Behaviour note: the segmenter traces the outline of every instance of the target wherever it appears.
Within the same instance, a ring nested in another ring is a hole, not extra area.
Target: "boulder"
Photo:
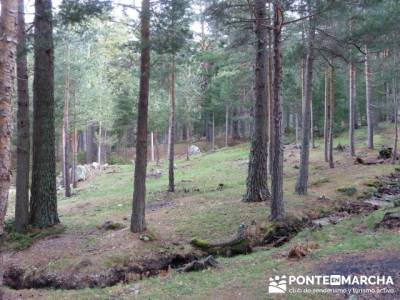
[[[85,166],[81,165],[77,165],[75,173],[77,182],[78,181],[84,181],[86,180],[88,176],[87,172],[87,168]]]
[[[152,169],[147,173],[146,177],[149,178],[159,179],[162,175],[162,171],[159,169]]]
[[[188,150],[189,157],[190,156],[200,154],[201,154],[201,151],[199,147],[195,145],[191,145]]]

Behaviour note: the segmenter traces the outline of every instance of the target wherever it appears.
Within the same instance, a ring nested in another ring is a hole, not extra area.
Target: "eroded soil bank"
[[[344,201],[323,215],[315,219],[315,213],[310,213],[313,217],[306,217],[301,219],[289,218],[284,222],[273,224],[269,223],[263,224],[254,223],[247,227],[240,226],[237,234],[229,240],[210,243],[201,242],[202,247],[196,245],[188,252],[161,254],[154,258],[146,259],[133,263],[129,263],[122,266],[114,266],[100,272],[87,273],[80,271],[92,263],[84,260],[66,272],[50,272],[44,269],[25,269],[20,266],[13,265],[7,266],[4,275],[4,284],[13,289],[38,289],[43,288],[66,289],[78,289],[114,286],[119,283],[125,283],[134,282],[150,276],[156,276],[184,266],[211,254],[215,256],[229,256],[251,252],[255,248],[264,248],[279,247],[286,243],[305,227],[313,227],[317,229],[328,224],[334,224],[355,215],[368,214],[378,209],[392,204],[400,195],[400,169],[387,176],[378,177],[376,181],[370,184],[374,187],[374,191],[356,202]],[[237,248],[237,245],[246,246],[242,248]],[[239,249],[236,253],[232,249]]]

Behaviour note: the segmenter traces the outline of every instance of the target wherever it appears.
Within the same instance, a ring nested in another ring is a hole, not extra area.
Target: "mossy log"
[[[225,256],[232,256],[242,254],[247,254],[251,252],[251,245],[249,240],[246,234],[246,226],[242,224],[239,228],[237,235],[233,238],[225,242],[215,243],[210,243],[206,241],[197,238],[193,238],[190,243],[193,246],[209,254]]]
[[[286,217],[284,220],[277,222],[270,223],[267,228],[267,230],[263,240],[264,244],[273,246],[274,247],[278,247],[290,240],[290,239],[304,228],[308,224],[309,220],[306,218]]]

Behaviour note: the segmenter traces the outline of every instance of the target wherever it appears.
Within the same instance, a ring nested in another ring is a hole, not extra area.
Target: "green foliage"
[[[112,2],[109,0],[62,0],[62,1],[59,7],[59,15],[62,25],[74,25],[78,24],[82,26],[84,24],[90,21],[91,18],[95,17],[99,17],[103,16],[105,12],[109,11],[112,7]]]

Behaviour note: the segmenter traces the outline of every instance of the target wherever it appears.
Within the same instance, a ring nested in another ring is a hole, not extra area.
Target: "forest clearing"
[[[201,255],[190,246],[190,240],[195,237],[212,241],[225,240],[236,233],[238,224],[264,224],[268,210],[266,203],[254,203],[249,205],[240,201],[244,186],[248,155],[248,143],[230,148],[223,148],[214,153],[200,155],[189,161],[179,160],[176,167],[177,191],[173,195],[163,191],[168,182],[167,176],[148,180],[148,234],[155,238],[150,241],[139,240],[139,234],[133,236],[129,231],[129,210],[132,188],[129,183],[132,173],[132,165],[116,165],[115,172],[102,174],[81,184],[72,198],[59,198],[59,211],[63,228],[51,229],[48,237],[36,238],[17,237],[6,244],[5,265],[18,267],[37,274],[56,274],[64,279],[66,285],[75,282],[68,277],[100,273],[114,268],[138,265],[152,259],[161,261],[167,257],[179,254],[175,267],[185,263],[184,256]],[[400,237],[397,230],[383,229],[376,230],[375,226],[386,212],[400,212],[393,204],[365,213],[343,216],[345,220],[318,229],[306,228],[290,241],[279,247],[263,246],[248,255],[228,258],[218,257],[219,267],[196,273],[178,273],[173,269],[165,268],[155,276],[140,280],[134,275],[129,283],[122,281],[110,287],[104,288],[69,290],[58,289],[54,290],[40,289],[6,290],[6,298],[21,295],[23,299],[127,299],[134,297],[148,299],[182,298],[255,299],[265,299],[267,294],[267,277],[286,272],[306,274],[324,268],[359,268],[368,272],[388,272],[398,280]],[[293,194],[299,155],[292,145],[286,145],[284,173],[286,182],[284,194],[288,212],[298,217],[306,216],[315,219],[330,215],[347,201],[362,203],[362,199],[369,199],[376,190],[373,184],[381,176],[389,175],[396,168],[386,164],[367,166],[357,164],[343,152],[336,152],[336,169],[325,168],[321,162],[322,148],[318,139],[317,148],[311,151],[311,188],[306,198]],[[393,132],[389,124],[381,124],[376,138],[378,148],[389,141]],[[288,258],[288,252],[297,245],[308,245],[316,245],[303,259]],[[376,157],[376,152],[361,146],[366,134],[365,129],[359,129],[356,136],[357,145],[366,157]],[[100,227],[107,221],[120,224],[120,228],[105,230]],[[358,191],[349,197],[337,189],[354,187]],[[334,140],[336,145],[343,142],[344,136]],[[314,299],[320,299],[321,295],[314,295]],[[303,299],[311,299],[308,293]],[[392,300],[399,294],[392,294]],[[163,172],[168,168],[164,163]],[[218,188],[221,182],[223,189]]]
[[[347,299],[400,299],[400,172],[398,144],[399,92],[399,46],[400,2],[396,0],[343,1],[323,0],[140,0],[0,0],[0,299]]]

